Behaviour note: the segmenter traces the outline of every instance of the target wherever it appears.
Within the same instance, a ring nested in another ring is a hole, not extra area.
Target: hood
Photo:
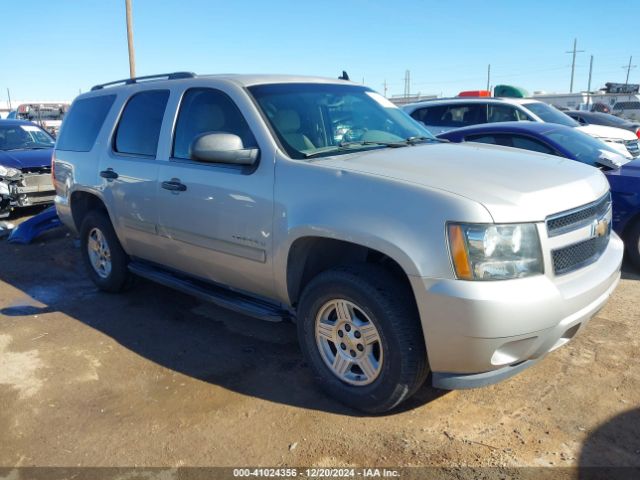
[[[392,149],[382,149],[327,158],[317,161],[325,165],[344,170],[385,177],[399,181],[454,193],[480,203],[486,207],[496,222],[511,222],[542,221],[549,215],[571,209],[597,200],[609,190],[608,181],[598,169],[567,159],[518,149],[475,143],[462,144],[430,144]]]
[[[0,165],[13,168],[22,169],[45,167],[50,167],[53,149],[51,147],[46,149],[22,150],[14,150],[6,151],[0,150]]]
[[[621,128],[591,124],[577,127],[575,128],[591,136],[598,138],[605,138],[625,140],[636,140],[637,138],[633,132]]]

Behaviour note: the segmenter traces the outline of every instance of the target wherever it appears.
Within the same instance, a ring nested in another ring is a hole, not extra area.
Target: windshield
[[[40,128],[34,125],[0,125],[0,150],[12,150],[35,149],[53,148],[55,142],[53,138]]]
[[[601,113],[603,114],[593,114],[594,116],[585,117],[587,121],[591,121],[594,123],[607,126],[622,127],[627,127],[631,125],[631,122],[613,115],[607,114]]]
[[[427,130],[382,96],[364,87],[349,85],[311,83],[307,84],[274,84],[254,86],[249,89],[285,149],[291,158],[319,157],[347,153],[364,149],[405,146],[419,142],[438,142]]]
[[[576,160],[589,165],[598,167],[603,166],[614,168],[629,161],[602,141],[580,131],[573,129],[557,128],[552,130],[547,131],[546,134],[550,139],[563,146]]]
[[[580,125],[575,120],[554,107],[544,103],[533,102],[521,105],[525,108],[529,110],[539,117],[545,122],[559,124],[571,127],[575,127]]]

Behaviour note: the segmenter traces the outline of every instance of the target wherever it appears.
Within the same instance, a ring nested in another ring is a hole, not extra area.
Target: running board
[[[239,313],[266,321],[275,322],[291,319],[291,313],[275,304],[202,281],[181,276],[157,267],[140,262],[135,261],[130,263],[128,267],[131,273],[198,298],[215,304],[219,306]]]

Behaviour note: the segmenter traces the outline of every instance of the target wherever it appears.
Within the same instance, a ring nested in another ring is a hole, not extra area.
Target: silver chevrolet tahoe
[[[291,76],[231,75],[198,76],[181,72],[98,85],[75,100],[63,123],[53,157],[57,212],[66,225],[81,236],[81,251],[90,276],[99,288],[113,293],[128,288],[134,275],[144,277],[266,321],[295,321],[302,350],[314,375],[327,391],[342,402],[368,412],[386,412],[415,393],[429,375],[435,388],[453,389],[483,386],[510,377],[572,339],[605,303],[619,280],[624,245],[610,228],[611,204],[607,181],[597,169],[557,157],[483,144],[459,145],[440,141],[382,96],[363,86],[340,80]]]

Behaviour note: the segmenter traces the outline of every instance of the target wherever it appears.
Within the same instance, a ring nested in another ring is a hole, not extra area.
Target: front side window
[[[301,158],[341,154],[366,149],[393,146],[402,146],[414,141],[437,141],[426,129],[382,96],[364,87],[350,85],[312,83],[308,84],[265,84],[248,88],[278,139],[291,158]]]
[[[544,103],[538,102],[526,103],[521,106],[532,112],[545,122],[559,124],[571,127],[575,127],[579,125],[575,120],[554,107]]]
[[[114,144],[114,150],[120,153],[152,157],[156,155],[161,126],[169,94],[169,90],[153,90],[138,93],[132,96],[126,104],[117,128]]]
[[[514,135],[512,138],[512,147],[522,149],[538,152],[552,155],[556,153],[554,150],[538,140],[524,136]]]
[[[181,104],[174,137],[173,158],[190,159],[190,147],[196,136],[205,133],[227,133],[234,134],[240,137],[245,148],[253,148],[257,146],[256,141],[246,121],[233,101],[223,92],[209,88],[196,88],[188,90],[184,95]]]
[[[518,121],[518,116],[515,108],[509,105],[490,104],[488,107],[488,122],[492,123],[499,122]]]
[[[55,142],[51,136],[40,128],[34,125],[4,125],[0,124],[0,150],[6,151],[13,150],[28,150],[53,148]]]

